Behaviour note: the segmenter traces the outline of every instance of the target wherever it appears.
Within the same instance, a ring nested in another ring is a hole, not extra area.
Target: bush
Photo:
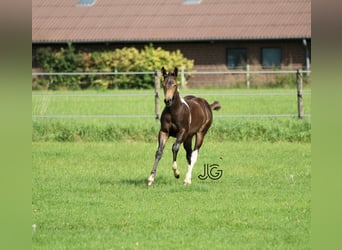
[[[144,47],[141,51],[133,47],[127,48],[117,49],[113,52],[109,51],[93,53],[85,64],[90,68],[97,71],[118,72],[149,72],[157,70],[164,66],[165,68],[172,69],[177,66],[183,66],[188,70],[193,67],[193,60],[189,60],[183,56],[179,50],[172,52],[163,50],[161,47],[154,48],[152,44]],[[97,77],[96,79],[101,80],[102,86],[109,88],[129,89],[133,88],[138,89],[154,88],[154,75],[145,75],[120,75],[110,79],[109,77]],[[93,86],[93,83],[89,84]]]
[[[190,70],[193,66],[194,62],[184,57],[179,50],[172,52],[164,50],[159,47],[154,49],[153,45],[146,46],[140,51],[134,47],[118,49],[114,51],[90,52],[76,52],[72,45],[69,43],[67,48],[62,48],[58,51],[53,51],[50,47],[38,49],[35,59],[43,70],[49,72],[71,72],[75,71],[100,72],[150,72],[159,69],[163,66],[168,69],[184,66],[186,70]],[[122,89],[132,89],[130,88],[140,89],[153,88],[154,84],[154,75],[119,75],[115,77],[111,76],[88,75],[86,76],[49,76],[47,89],[54,89],[67,88],[72,89],[79,88],[84,89],[89,87],[107,89],[117,88]],[[36,89],[45,84],[41,80],[35,80]]]
[[[49,47],[43,48],[39,48],[36,55],[35,59],[43,69],[47,72],[72,72],[79,71],[82,67],[82,58],[80,54],[75,52],[74,47],[69,43],[66,48],[62,48],[58,51],[54,51]],[[41,79],[37,79],[35,84],[39,86],[46,85],[48,89],[60,89],[64,88],[71,89],[78,89],[81,77],[82,76],[62,76],[59,75],[55,76],[48,76],[47,83]]]
[[[297,83],[296,78],[296,74],[292,74],[294,73],[290,74],[282,74],[276,75],[275,84],[274,88],[275,87],[286,88],[291,88],[296,87]]]

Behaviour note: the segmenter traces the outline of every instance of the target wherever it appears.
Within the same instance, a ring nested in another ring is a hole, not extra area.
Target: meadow
[[[102,91],[89,91],[33,91],[32,104],[32,112],[36,115],[62,114],[67,115],[75,114],[92,115],[125,115],[129,114],[144,115],[154,115],[154,90],[124,90]],[[182,89],[180,92],[181,96],[190,95],[195,95],[207,99],[209,103],[218,100],[222,105],[220,113],[229,115],[246,114],[296,114],[297,110],[297,93],[295,89]],[[304,89],[304,109],[305,114],[310,114],[311,100],[310,89]],[[163,108],[163,95],[161,90],[161,105]]]
[[[206,137],[193,172],[193,180],[190,186],[182,186],[186,165],[184,148],[179,151],[178,162],[181,173],[181,179],[174,179],[172,171],[172,139],[168,142],[158,168],[155,184],[151,187],[147,186],[146,181],[152,166],[157,145],[155,140],[158,123],[151,118],[135,119],[67,119],[33,118],[32,147],[32,249],[309,249],[311,202],[310,188],[311,176],[311,123],[309,117],[302,120],[294,118],[215,118],[212,130]],[[154,114],[153,97],[115,97],[111,96],[93,97],[52,97],[32,96],[32,114],[116,114],[128,112],[134,114]],[[295,97],[289,96],[226,96],[207,96],[208,101],[219,100],[224,108],[215,114],[292,113],[296,113]],[[198,178],[206,164],[216,164],[224,172],[219,180],[202,180]],[[306,113],[310,113],[310,95],[305,99]],[[244,89],[236,92],[252,93]],[[147,136],[136,133],[142,130]],[[209,93],[199,90],[201,94]]]
[[[120,90],[99,92],[92,91],[78,92],[34,92],[32,98],[32,113],[37,116],[56,115],[58,118],[33,118],[33,141],[109,141],[125,139],[130,140],[142,140],[151,142],[155,140],[160,125],[154,118],[154,90],[132,91],[134,90],[121,91]],[[296,89],[267,89],[257,90],[253,89],[197,90],[186,89],[181,91],[181,95],[193,94],[206,98],[210,104],[215,100],[220,101],[222,107],[220,111],[214,113],[214,122],[208,135],[217,140],[224,140],[237,141],[246,140],[271,141],[310,142],[311,138],[311,124],[310,117],[300,120],[295,117],[252,117],[242,118],[233,116],[246,115],[286,115],[290,114],[297,115]],[[304,97],[304,114],[311,114],[311,95],[307,93]],[[132,117],[121,117],[117,119],[110,116],[125,116],[127,115]],[[161,96],[161,108],[165,105]],[[137,119],[134,115],[145,116]],[[66,118],[57,116],[70,116]]]

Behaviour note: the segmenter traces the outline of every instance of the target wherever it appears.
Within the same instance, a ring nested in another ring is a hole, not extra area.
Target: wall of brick
[[[302,69],[306,67],[306,55],[305,48],[301,40],[273,40],[271,41],[233,41],[211,42],[206,42],[186,44],[179,43],[167,44],[157,44],[165,49],[172,50],[180,49],[185,56],[195,61],[194,71],[240,71],[237,69],[229,69],[227,65],[227,49],[232,48],[247,48],[247,62],[250,66],[250,70],[271,70],[262,67],[261,56],[261,48],[281,48],[281,70],[291,70]],[[230,75],[195,75],[189,79],[189,87],[195,87],[199,86],[204,87],[215,86],[219,87],[246,84],[246,75],[236,74]],[[270,83],[275,81],[275,75],[260,74],[251,76],[250,83],[251,85],[256,84]]]
[[[291,70],[302,69],[306,67],[306,51],[301,39],[296,40],[264,40],[242,41],[219,41],[197,42],[172,42],[154,43],[155,47],[162,47],[163,49],[173,51],[179,49],[188,59],[193,59],[195,64],[193,71],[226,71],[230,70],[237,71],[236,69],[229,69],[227,65],[227,48],[247,48],[247,62],[250,66],[250,70],[271,70],[269,69],[263,69],[261,62],[261,48],[281,48],[281,70]],[[246,82],[246,75],[237,74],[233,75],[194,75],[188,79],[188,87],[220,87],[236,85],[244,85]],[[132,46],[139,48],[143,48],[147,43],[97,43],[95,44],[73,44],[79,49],[91,51],[96,50],[113,50],[117,48]],[[271,82],[275,80],[275,75],[253,75],[250,82],[251,86]],[[50,46],[58,48],[64,45],[60,44],[32,44],[32,53],[35,54],[35,50],[40,46]],[[309,39],[308,44],[311,51],[311,42]],[[34,61],[32,67],[36,67]]]

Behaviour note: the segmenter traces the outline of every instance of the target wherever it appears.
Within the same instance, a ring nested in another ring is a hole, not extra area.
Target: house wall
[[[271,70],[269,69],[263,69],[261,61],[261,48],[281,48],[281,65],[280,70],[291,70],[302,69],[306,67],[306,55],[305,48],[301,40],[271,40],[269,41],[231,41],[198,43],[176,44],[160,44],[161,47],[168,50],[173,50],[180,49],[187,58],[194,59],[195,63],[194,70],[203,71],[225,71],[229,70],[236,71],[240,71],[237,69],[229,69],[227,65],[227,49],[232,48],[247,48],[247,62],[250,66],[250,70]],[[189,86],[199,86],[203,87],[208,86],[224,86],[236,84],[245,84],[246,80],[246,75],[237,74],[235,75],[196,75],[189,79]],[[251,78],[251,85],[274,81],[275,77],[274,75],[253,75]]]
[[[225,71],[229,70],[238,71],[235,69],[229,69],[227,65],[227,49],[232,48],[247,48],[247,62],[250,66],[250,70],[271,70],[269,69],[263,69],[261,62],[261,48],[281,48],[281,70],[291,70],[302,69],[306,67],[306,51],[301,39],[293,40],[262,40],[240,41],[219,41],[197,42],[170,42],[154,43],[155,48],[161,46],[163,49],[173,51],[178,49],[188,58],[194,60],[194,71]],[[229,86],[239,84],[245,84],[246,80],[246,75],[234,74],[236,75],[194,75],[188,79],[188,87],[218,87]],[[133,46],[138,48],[143,48],[147,43],[91,43],[93,44],[80,43],[75,45],[77,49],[92,51],[95,50],[115,50],[113,49]],[[275,75],[253,75],[251,78],[251,85],[274,81]],[[33,56],[37,47],[44,46],[61,47],[61,44],[32,44],[32,51]],[[308,41],[309,50],[311,50],[311,40]],[[33,63],[33,69],[37,66]]]

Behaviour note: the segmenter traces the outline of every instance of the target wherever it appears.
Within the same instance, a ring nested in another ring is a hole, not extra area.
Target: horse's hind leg
[[[190,136],[185,140],[183,145],[185,150],[186,150],[186,158],[189,165],[191,162],[192,145],[192,140],[193,136]]]
[[[188,170],[185,178],[183,183],[186,185],[191,184],[192,172],[194,166],[197,160],[198,156],[198,152],[203,142],[204,136],[206,134],[200,132],[196,134],[196,139],[195,146],[193,151],[187,150],[187,154],[188,166]],[[191,154],[188,153],[189,152],[191,152]],[[191,150],[191,145],[190,148]]]
[[[191,164],[192,147],[192,137],[194,136],[189,136],[184,142],[183,144],[184,148],[186,151],[186,157],[188,164],[188,169]],[[185,180],[184,183],[185,185]]]
[[[156,174],[158,164],[160,159],[161,159],[164,147],[169,136],[168,133],[161,131],[160,130],[158,137],[158,148],[155,155],[155,161],[150,175],[148,179],[148,184],[149,186],[153,184]]]

